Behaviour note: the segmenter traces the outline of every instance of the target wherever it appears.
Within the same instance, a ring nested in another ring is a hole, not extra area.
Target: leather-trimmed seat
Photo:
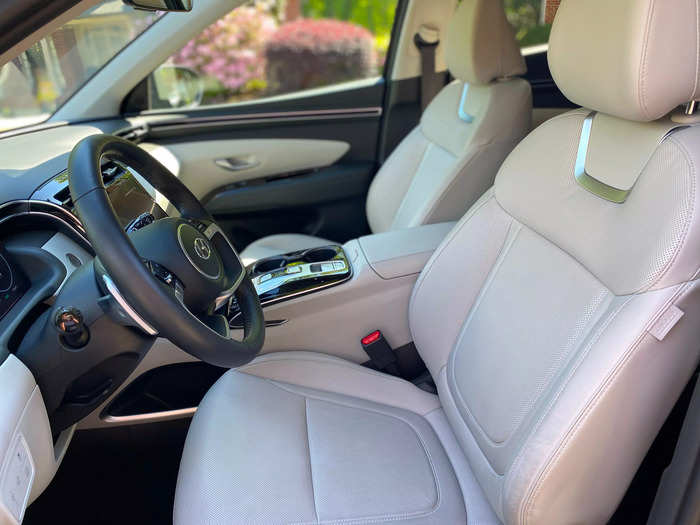
[[[309,352],[288,352],[263,356],[238,370],[228,372],[207,395],[188,436],[188,443],[206,443],[207,447],[184,453],[177,492],[193,496],[176,498],[175,523],[296,523],[335,522],[343,520],[376,521],[452,523],[465,522],[465,509],[455,471],[430,421],[449,433],[438,398],[406,382],[340,359]],[[224,464],[246,475],[237,475]]]
[[[700,359],[700,126],[680,127],[665,116],[682,103],[700,97],[699,14],[694,0],[617,0],[565,0],[557,14],[550,41],[550,68],[564,94],[586,107],[552,119],[530,134],[505,161],[494,183],[448,235],[423,270],[410,300],[409,319],[414,341],[436,383],[439,397],[427,394],[407,382],[311,351],[269,354],[223,376],[207,394],[192,422],[180,467],[174,513],[175,525],[203,523],[503,523],[511,525],[603,524],[610,518],[653,440]]]
[[[457,79],[441,90],[426,109],[418,126],[408,134],[382,166],[371,184],[366,203],[366,212],[371,231],[377,233],[426,224],[458,220],[492,183],[500,165],[507,155],[530,129],[532,108],[531,88],[528,82],[515,76],[526,73],[526,66],[500,1],[486,0],[468,0],[459,5],[449,26],[446,44],[446,59],[449,71]],[[279,234],[262,238],[250,244],[240,255],[245,264],[269,256],[336,243],[332,241],[306,235],[292,234]]]

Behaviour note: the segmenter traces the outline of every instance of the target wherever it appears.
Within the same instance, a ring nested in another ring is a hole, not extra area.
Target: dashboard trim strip
[[[47,201],[42,201],[31,199],[15,200],[6,202],[0,205],[0,224],[14,217],[25,215],[36,215],[49,217],[59,221],[79,235],[85,241],[89,243],[86,232],[83,227],[79,219],[72,213],[61,206]],[[13,209],[18,207],[19,210]]]
[[[235,126],[268,123],[276,123],[355,119],[370,118],[380,118],[383,111],[381,107],[367,107],[365,108],[356,108],[325,110],[291,111],[260,113],[248,113],[236,115],[215,116],[165,119],[146,123],[147,131],[145,135],[156,134],[161,131],[206,128],[210,127],[214,128],[228,126]],[[127,128],[116,133],[124,134],[140,126],[136,124],[131,128]],[[139,116],[146,117],[152,116],[145,113]],[[138,136],[139,141],[145,136]]]
[[[143,423],[172,419],[184,418],[193,415],[196,411],[198,407],[192,407],[181,409],[164,411],[124,416],[120,416],[106,415],[101,417],[101,420],[106,423],[115,424],[120,424]]]
[[[102,278],[104,283],[108,291],[123,310],[132,320],[140,328],[147,334],[153,336],[157,335],[159,332],[143,319],[131,306],[122,295],[111,278],[107,275],[103,273]]]

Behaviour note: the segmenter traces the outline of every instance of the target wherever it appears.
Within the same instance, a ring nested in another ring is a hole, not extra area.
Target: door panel
[[[341,243],[364,234],[369,231],[365,214],[365,200],[374,164],[370,162],[344,162],[333,166],[301,174],[231,187],[215,193],[205,200],[205,204],[227,231],[235,232],[234,243],[239,249],[256,239],[268,235],[280,233],[303,233],[320,236]]]
[[[263,236],[279,233],[302,233],[321,236],[340,242],[369,233],[364,208],[367,191],[376,166],[384,82],[376,81],[352,84],[344,89],[315,90],[307,97],[281,97],[256,103],[202,108],[165,115],[161,112],[142,113],[133,123],[144,125],[143,146],[184,181],[207,206],[227,232],[238,249]],[[215,164],[216,159],[234,158],[260,163],[246,169],[232,171]]]
[[[256,181],[281,174],[299,172],[328,166],[339,160],[349,149],[350,145],[343,141],[300,139],[251,139],[229,140],[218,140],[187,142],[165,146],[147,143],[141,146],[159,160],[175,158],[176,162],[176,174],[198,198],[203,199],[220,188],[238,184]]]

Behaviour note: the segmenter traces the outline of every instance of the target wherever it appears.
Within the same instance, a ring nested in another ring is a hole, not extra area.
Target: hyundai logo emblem
[[[196,253],[200,258],[204,260],[208,260],[211,255],[211,248],[207,240],[201,237],[197,237],[194,241],[194,248]]]

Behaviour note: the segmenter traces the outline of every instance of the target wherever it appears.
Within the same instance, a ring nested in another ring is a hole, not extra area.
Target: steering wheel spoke
[[[207,221],[198,220],[197,222],[203,234],[216,248],[222,259],[227,284],[214,301],[214,310],[218,310],[227,304],[247,275],[247,271],[234,247],[228,237],[217,223],[213,220]]]

